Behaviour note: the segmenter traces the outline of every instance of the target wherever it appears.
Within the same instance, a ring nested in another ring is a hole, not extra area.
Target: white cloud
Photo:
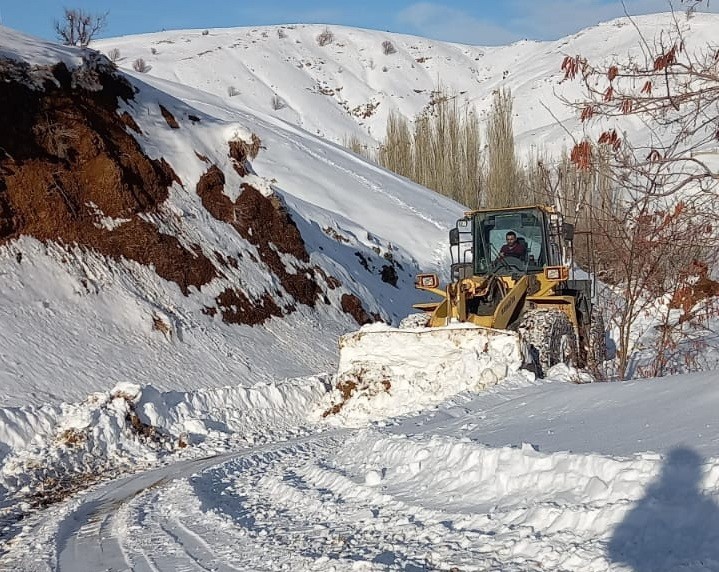
[[[624,8],[620,0],[504,0],[504,7],[491,10],[493,17],[480,17],[471,15],[469,11],[457,9],[441,3],[427,2],[416,2],[398,13],[400,23],[411,27],[413,33],[442,40],[484,45],[507,44],[522,38],[545,40],[556,39],[608,20],[624,16]],[[669,0],[625,0],[626,10],[633,15],[662,12],[668,12],[671,8]],[[719,5],[705,2],[697,9],[701,12],[719,12]],[[686,10],[687,4],[674,0],[674,10],[680,13]],[[498,13],[503,17],[503,21],[498,20]]]
[[[537,39],[554,39],[574,33],[581,29],[625,15],[625,9],[620,0],[573,0],[569,2],[565,0],[509,0],[507,6],[511,13],[509,24],[509,28],[521,35]],[[625,0],[626,11],[631,15],[637,15],[671,11],[671,6],[669,0]],[[719,8],[705,2],[697,10],[707,12],[718,12]],[[677,0],[673,1],[675,11],[681,13],[686,10],[686,5]]]
[[[402,23],[411,27],[413,32],[419,35],[441,40],[480,45],[501,45],[520,39],[519,35],[494,22],[473,17],[466,12],[439,4],[428,2],[420,2],[411,5],[399,12],[398,20]]]

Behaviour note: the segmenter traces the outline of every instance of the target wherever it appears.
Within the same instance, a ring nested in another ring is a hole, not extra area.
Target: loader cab
[[[492,274],[512,276],[541,273],[545,266],[562,264],[563,257],[562,222],[558,216],[541,207],[528,207],[478,211],[474,211],[458,221],[456,227],[450,231],[450,242],[452,253],[452,273],[453,279],[467,278],[473,275],[482,276]],[[503,253],[502,248],[507,242],[507,233],[514,233],[516,240],[524,246],[523,254],[516,256]]]

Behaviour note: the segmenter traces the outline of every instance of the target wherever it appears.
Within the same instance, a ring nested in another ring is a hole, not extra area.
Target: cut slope
[[[91,68],[86,60],[83,65],[71,71],[62,63],[52,66],[42,90],[32,89],[32,72],[24,66],[7,63],[0,72],[4,87],[0,95],[0,123],[9,127],[0,131],[0,148],[4,149],[0,163],[0,246],[22,235],[89,248],[115,259],[123,257],[145,265],[153,264],[158,275],[177,284],[186,295],[190,286],[200,287],[218,275],[215,267],[196,244],[186,250],[175,237],[163,233],[141,216],[155,213],[168,196],[168,187],[178,178],[166,162],[147,158],[133,137],[125,129],[117,114],[119,101],[133,98],[132,86],[108,67]],[[74,87],[89,75],[98,83],[95,90]],[[109,228],[103,219],[122,221]]]
[[[0,41],[3,80],[0,153],[0,270],[3,274],[0,314],[4,367],[0,372],[7,405],[81,399],[88,391],[107,390],[121,380],[155,385],[161,389],[206,387],[308,374],[334,368],[337,336],[370,320],[399,321],[416,301],[411,278],[420,269],[443,263],[446,229],[461,212],[460,206],[366,163],[347,152],[282,123],[225,106],[213,96],[178,84],[126,76],[96,52],[46,44],[10,31]]]

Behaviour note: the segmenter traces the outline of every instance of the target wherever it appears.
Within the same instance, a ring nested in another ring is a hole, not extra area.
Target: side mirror
[[[452,228],[449,232],[449,242],[451,246],[457,246],[460,242],[459,229],[457,228]]]
[[[573,241],[574,233],[575,228],[573,224],[567,223],[563,223],[562,227],[563,235],[564,239],[567,241]]]

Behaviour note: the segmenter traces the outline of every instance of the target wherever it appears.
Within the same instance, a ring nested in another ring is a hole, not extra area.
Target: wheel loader
[[[529,365],[541,376],[552,366],[561,362],[592,370],[605,358],[604,328],[600,313],[592,307],[592,284],[588,278],[570,277],[574,226],[563,221],[562,215],[552,206],[538,205],[497,209],[484,209],[467,212],[450,232],[449,240],[452,257],[451,282],[441,289],[436,274],[418,274],[415,287],[443,298],[437,302],[414,304],[416,308],[428,313],[427,327],[442,327],[454,322],[465,322],[486,328],[517,332],[529,354]],[[507,241],[515,239],[521,248],[506,248]]]
[[[450,282],[441,289],[437,274],[416,275],[415,288],[439,296],[439,301],[414,304],[421,312],[410,317],[414,321],[390,330],[385,327],[368,327],[340,339],[340,374],[356,380],[363,375],[384,376],[388,384],[394,376],[415,379],[434,376],[454,379],[457,374],[453,367],[462,365],[461,375],[476,378],[471,387],[484,387],[499,382],[506,373],[489,371],[493,366],[484,357],[504,352],[507,364],[519,362],[542,378],[554,364],[563,363],[592,371],[605,359],[604,329],[600,314],[592,308],[592,285],[590,279],[574,277],[571,263],[574,227],[564,222],[562,215],[551,206],[533,206],[477,210],[465,213],[449,234],[452,264]],[[485,370],[474,372],[471,363],[474,359],[480,368],[484,359]],[[513,247],[506,246],[508,238],[519,243]],[[428,373],[428,364],[438,369]]]

